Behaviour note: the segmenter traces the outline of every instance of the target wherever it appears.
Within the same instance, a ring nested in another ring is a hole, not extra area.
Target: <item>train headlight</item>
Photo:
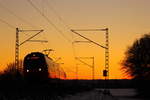
[[[43,69],[40,68],[37,70],[41,71]]]
[[[26,71],[29,72],[28,68]]]

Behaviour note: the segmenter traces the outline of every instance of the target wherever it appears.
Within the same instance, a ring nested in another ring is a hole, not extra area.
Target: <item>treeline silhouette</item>
[[[132,46],[128,47],[127,51],[125,52],[125,56],[126,56],[122,63],[123,66],[122,69],[125,73],[132,77],[135,83],[135,85],[137,88],[137,90],[140,96],[145,96],[150,97],[150,91],[149,93],[150,89],[150,34],[146,34],[144,35],[139,39],[135,40]]]

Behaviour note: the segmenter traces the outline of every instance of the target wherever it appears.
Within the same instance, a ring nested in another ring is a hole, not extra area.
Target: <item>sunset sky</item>
[[[22,60],[24,56],[31,52],[40,51],[50,48],[54,50],[49,56],[55,59],[61,57],[60,63],[64,63],[62,66],[67,73],[68,78],[75,78],[76,64],[80,62],[74,60],[74,56],[91,57],[95,56],[95,78],[103,78],[102,73],[103,68],[104,70],[104,49],[92,44],[85,43],[75,44],[72,47],[72,42],[76,40],[84,40],[73,33],[69,29],[98,29],[109,27],[110,41],[110,78],[114,79],[126,78],[126,77],[120,69],[122,64],[120,64],[124,57],[124,53],[128,46],[132,45],[135,40],[144,34],[150,32],[150,0],[0,0],[0,55],[0,70],[4,69],[8,63],[14,61],[15,49],[15,38],[16,28],[23,29],[44,29],[44,31],[38,36],[34,39],[47,40],[50,42],[46,43],[33,43],[29,42],[25,44],[20,47],[20,57]],[[105,32],[82,32],[81,34],[103,45],[104,45]],[[91,68],[84,65],[79,65],[79,79],[91,79]],[[45,16],[62,32],[63,36],[38,12],[35,9],[28,1],[32,1],[32,2],[44,16]],[[21,41],[36,33],[32,32],[26,33],[20,33],[20,41]],[[91,62],[89,59],[84,61],[90,64]]]

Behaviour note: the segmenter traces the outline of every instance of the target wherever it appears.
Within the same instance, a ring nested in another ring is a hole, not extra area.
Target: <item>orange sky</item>
[[[139,37],[143,34],[149,32],[150,22],[149,23],[150,13],[149,11],[150,7],[150,0],[35,0],[31,0],[49,20],[56,25],[58,29],[62,31],[64,35],[72,41],[77,40],[82,40],[76,34],[72,35],[69,29],[81,29],[96,28],[104,28],[108,27],[110,29],[109,34],[110,32],[110,78],[125,78],[125,77],[120,70],[120,64],[125,52],[127,47],[131,45],[135,39]],[[76,78],[75,71],[76,65],[74,64],[79,63],[74,60],[74,56],[71,42],[69,42],[63,37],[58,32],[55,28],[51,25],[31,6],[27,0],[0,0],[0,20],[6,21],[7,23],[11,24],[14,28],[10,27],[5,22],[0,21],[0,43],[1,47],[0,58],[0,68],[1,70],[5,68],[7,63],[14,61],[15,44],[15,27],[22,29],[44,29],[44,32],[35,39],[45,39],[49,41],[47,44],[39,43],[27,43],[21,46],[20,55],[20,59],[30,52],[37,51],[42,51],[43,49],[50,48],[56,50],[49,55],[54,58],[60,57],[63,59],[59,61],[64,63],[62,66],[67,73],[68,78]],[[95,77],[98,78],[102,78],[102,71],[104,68],[104,50],[92,44],[76,44],[74,48],[76,56],[95,56],[95,70],[96,68]],[[84,35],[96,41],[101,44],[104,44],[104,32],[93,32],[91,33],[81,33]],[[86,66],[81,65],[79,68],[79,78],[83,79],[91,78],[91,69]],[[23,33],[19,35],[22,42],[27,36]],[[35,33],[32,32],[30,33],[26,33],[31,35]],[[87,63],[91,63],[89,60]],[[70,28],[65,27],[66,25]],[[68,70],[74,71],[72,72]]]

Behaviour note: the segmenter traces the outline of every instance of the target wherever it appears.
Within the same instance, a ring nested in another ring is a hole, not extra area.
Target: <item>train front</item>
[[[24,59],[23,67],[24,65],[23,69],[24,77],[28,79],[47,79],[48,77],[48,69],[44,56],[44,54],[38,52],[34,52],[32,53],[27,55]]]

